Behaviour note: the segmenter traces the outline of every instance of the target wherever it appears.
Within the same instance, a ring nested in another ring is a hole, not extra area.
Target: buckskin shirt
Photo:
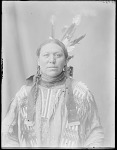
[[[35,107],[34,117],[33,121],[27,121],[27,111],[28,95],[31,89],[31,85],[23,85],[19,92],[25,93],[23,97],[21,98],[16,95],[14,99],[12,100],[10,105],[6,116],[2,123],[2,146],[5,147],[100,147],[102,144],[104,136],[103,131],[98,114],[96,104],[94,98],[92,94],[83,82],[78,82],[71,78],[69,78],[71,84],[71,88],[73,93],[73,100],[68,101],[64,98],[66,93],[65,82],[61,84],[54,86],[50,87],[46,87],[43,85],[39,85],[39,92]]]

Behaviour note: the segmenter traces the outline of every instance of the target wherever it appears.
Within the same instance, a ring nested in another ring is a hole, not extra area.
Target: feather
[[[78,42],[84,38],[86,34],[84,35],[83,35],[76,39],[70,42],[71,43],[70,46],[72,46],[76,44],[78,44]]]
[[[67,47],[67,49],[68,52],[74,51],[72,50],[76,47],[74,46],[71,46]]]
[[[51,38],[54,38],[54,33],[55,35],[54,31],[55,33],[54,28],[55,20],[55,16],[53,14],[50,20],[51,24]]]
[[[66,39],[66,37],[69,41],[71,39],[76,29],[76,26],[80,23],[81,17],[82,16],[78,15],[74,17],[72,23],[69,27],[67,27],[66,31],[61,40],[62,41]]]
[[[81,15],[76,15],[73,19],[72,23],[77,24],[75,25],[79,25],[79,24],[81,20]]]
[[[61,40],[62,41],[67,37],[68,38],[72,32],[75,26],[76,25],[72,23],[70,26],[71,27],[68,27],[67,31],[66,31]]]
[[[66,38],[61,42],[67,47],[69,43],[69,39],[67,38]]]
[[[55,20],[55,16],[53,14],[50,19],[51,24],[55,25],[54,24]]]

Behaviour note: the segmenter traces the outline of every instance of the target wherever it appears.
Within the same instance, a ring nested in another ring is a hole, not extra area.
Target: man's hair
[[[41,44],[39,48],[37,49],[36,53],[38,57],[39,57],[41,49],[44,45],[51,43],[54,43],[58,45],[62,48],[65,55],[65,58],[68,58],[68,54],[67,50],[65,46],[62,42],[57,39],[50,39]]]

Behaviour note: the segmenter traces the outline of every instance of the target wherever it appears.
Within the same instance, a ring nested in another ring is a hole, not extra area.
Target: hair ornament
[[[86,34],[83,35],[73,40],[72,39],[76,30],[78,25],[80,24],[81,20],[81,15],[76,15],[72,20],[72,22],[70,26],[66,26],[68,25],[64,26],[64,28],[62,30],[63,34],[60,40],[65,46],[67,50],[68,53],[73,51],[75,49],[75,45],[80,43],[78,42],[80,41],[84,38]],[[50,20],[51,24],[51,36],[48,38],[52,39],[55,38],[55,17],[53,14]]]

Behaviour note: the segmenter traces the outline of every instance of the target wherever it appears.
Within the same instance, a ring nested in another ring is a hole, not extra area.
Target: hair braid
[[[37,100],[38,94],[38,90],[39,92],[38,86],[40,78],[40,66],[38,64],[37,69],[37,74],[35,76],[34,82],[35,90],[34,95],[34,99],[35,105]]]
[[[34,99],[35,105],[37,100],[38,94],[38,85],[40,77],[40,66],[37,66],[37,75],[36,73],[34,84],[36,88],[35,87]]]
[[[28,120],[31,121],[33,120],[35,109],[35,107],[38,95],[38,90],[39,92],[38,85],[40,77],[40,68],[41,67],[37,66],[37,74],[34,76],[33,81],[33,85],[30,92],[29,96],[28,107],[28,113],[27,111],[28,115]]]
[[[34,97],[34,103],[35,105],[33,106],[36,106],[36,103],[38,96],[39,89],[38,86],[41,74],[40,76],[40,66],[37,66],[37,73],[35,77],[34,86],[35,86]],[[38,126],[36,126],[36,128],[38,131],[37,135],[38,145],[42,146],[41,145],[41,100],[39,100],[39,104],[38,113]]]

